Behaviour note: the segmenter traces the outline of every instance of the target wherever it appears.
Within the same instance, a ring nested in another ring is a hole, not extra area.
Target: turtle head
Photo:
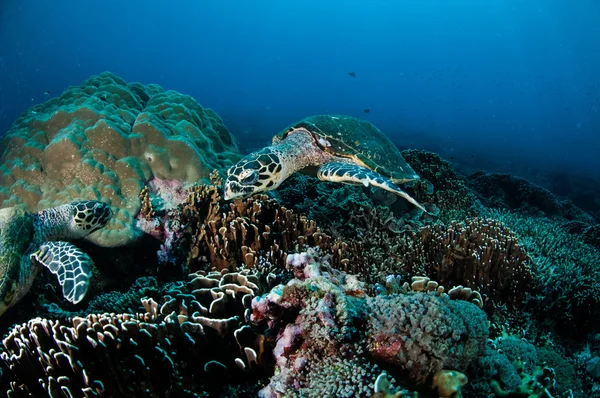
[[[246,156],[236,164],[230,167],[227,173],[227,178],[224,185],[224,199],[228,200],[246,197],[256,193],[271,190],[276,188],[287,178],[286,174],[282,172],[284,168],[280,157],[270,146],[259,151]]]
[[[74,236],[81,237],[85,236],[105,226],[113,215],[109,205],[103,202],[94,200],[85,200],[83,201],[74,202],[69,205],[71,210],[71,231]]]

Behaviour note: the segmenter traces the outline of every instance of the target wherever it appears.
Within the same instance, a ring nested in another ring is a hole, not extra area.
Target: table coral
[[[5,207],[22,205],[32,212],[81,199],[97,199],[110,204],[114,213],[113,220],[102,230],[90,235],[89,240],[103,246],[118,246],[130,242],[141,233],[134,228],[133,218],[141,208],[139,194],[147,181],[154,178],[192,183],[202,181],[208,182],[210,173],[215,169],[225,169],[240,158],[232,136],[214,111],[201,107],[192,97],[173,91],[165,91],[160,86],[126,82],[109,73],[91,77],[79,86],[69,88],[59,97],[33,107],[20,116],[2,140],[0,147],[6,148],[0,155],[0,206]]]

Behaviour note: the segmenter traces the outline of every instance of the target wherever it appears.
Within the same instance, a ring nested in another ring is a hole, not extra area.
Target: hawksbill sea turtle
[[[56,275],[63,290],[63,296],[72,303],[78,303],[83,299],[88,289],[93,263],[90,257],[74,245],[63,240],[79,239],[105,226],[112,216],[112,212],[107,204],[99,201],[79,201],[44,210],[31,214],[18,207],[0,209],[0,315],[15,304],[27,293],[43,265]]]
[[[347,184],[379,187],[402,197],[426,213],[426,209],[397,185],[420,178],[402,156],[399,150],[378,128],[368,121],[344,115],[318,115],[308,117],[295,123],[274,136],[272,145],[250,154],[228,169],[224,190],[224,198],[228,200],[249,196],[255,193],[276,189],[282,182],[295,172],[315,173],[320,180]]]

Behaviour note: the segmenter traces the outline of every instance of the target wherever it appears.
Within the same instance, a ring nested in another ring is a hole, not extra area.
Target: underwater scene
[[[141,1],[3,0],[0,4],[0,396],[71,398],[313,397],[526,398],[600,397],[600,28],[600,3],[594,0],[372,0]]]

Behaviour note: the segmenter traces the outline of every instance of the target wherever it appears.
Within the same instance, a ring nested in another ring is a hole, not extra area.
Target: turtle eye
[[[244,184],[251,184],[255,182],[258,178],[258,173],[254,170],[244,170],[244,171],[240,177],[241,177],[241,182]]]

